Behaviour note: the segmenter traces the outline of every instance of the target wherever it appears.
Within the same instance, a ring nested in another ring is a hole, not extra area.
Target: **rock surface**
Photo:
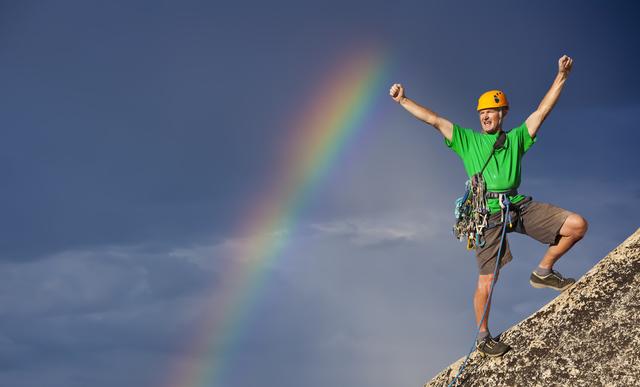
[[[482,357],[477,351],[473,353],[456,385],[473,386],[640,386],[640,228],[633,235],[612,251],[575,284],[537,312],[502,334],[500,339],[509,344],[513,349],[501,358]],[[464,359],[463,357],[442,372],[424,386],[446,386],[452,381]]]

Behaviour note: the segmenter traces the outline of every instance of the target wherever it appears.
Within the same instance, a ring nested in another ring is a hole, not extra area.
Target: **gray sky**
[[[640,190],[636,122],[640,109],[640,61],[636,3],[618,1],[500,1],[491,3],[430,1],[398,2],[216,2],[185,1],[0,1],[0,99],[3,140],[0,144],[1,208],[0,239],[0,384],[15,387],[164,386],[173,368],[198,362],[186,347],[207,311],[220,301],[231,249],[239,242],[234,227],[267,186],[290,129],[286,125],[321,86],[320,82],[357,47],[374,44],[384,50],[389,66],[369,120],[317,188],[297,220],[293,239],[267,274],[225,364],[223,386],[418,386],[468,351],[474,332],[471,301],[476,275],[474,256],[451,237],[453,202],[462,192],[466,178],[461,162],[433,129],[417,122],[387,97],[389,85],[401,81],[409,96],[460,125],[478,129],[475,100],[486,89],[503,88],[512,103],[506,126],[518,126],[535,108],[550,85],[562,53],[574,57],[574,68],[558,105],[541,128],[537,144],[525,155],[521,191],[584,215],[591,222],[588,236],[557,265],[563,273],[578,277],[638,227]],[[552,299],[556,293],[529,288],[528,275],[544,252],[544,246],[515,234],[510,239],[515,259],[504,271],[495,294],[491,323],[494,334],[508,328]]]

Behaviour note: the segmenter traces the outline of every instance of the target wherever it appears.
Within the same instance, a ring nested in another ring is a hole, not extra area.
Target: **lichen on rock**
[[[640,385],[640,228],[634,234],[612,251],[572,286],[538,311],[502,334],[500,338],[511,346],[512,350],[500,358],[487,358],[474,351],[456,385],[473,386],[631,386]],[[454,378],[465,358],[461,358],[428,382],[424,386],[447,386]]]

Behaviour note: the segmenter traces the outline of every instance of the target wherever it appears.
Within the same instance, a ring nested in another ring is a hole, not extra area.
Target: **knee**
[[[586,233],[588,228],[588,224],[585,218],[580,215],[572,213],[567,217],[560,231],[560,235],[562,236],[571,238],[577,241],[583,238]]]
[[[576,214],[573,214],[570,216],[571,220],[571,236],[579,240],[583,238],[586,233],[588,229],[588,223],[586,219],[580,215]]]
[[[478,283],[477,290],[479,292],[488,294],[490,291],[491,285],[493,281],[494,276],[493,274],[490,274],[486,275],[480,275],[478,279]],[[497,282],[498,277],[496,275],[495,282]]]

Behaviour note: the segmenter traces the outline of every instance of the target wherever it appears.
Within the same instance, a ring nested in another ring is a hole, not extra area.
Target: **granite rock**
[[[476,351],[471,356],[456,385],[473,386],[640,386],[640,228],[634,234],[612,251],[572,286],[531,316],[504,332],[499,339],[512,346],[512,350],[500,358],[491,358],[483,356]],[[444,370],[424,386],[446,386],[452,381],[463,361],[463,357]]]

